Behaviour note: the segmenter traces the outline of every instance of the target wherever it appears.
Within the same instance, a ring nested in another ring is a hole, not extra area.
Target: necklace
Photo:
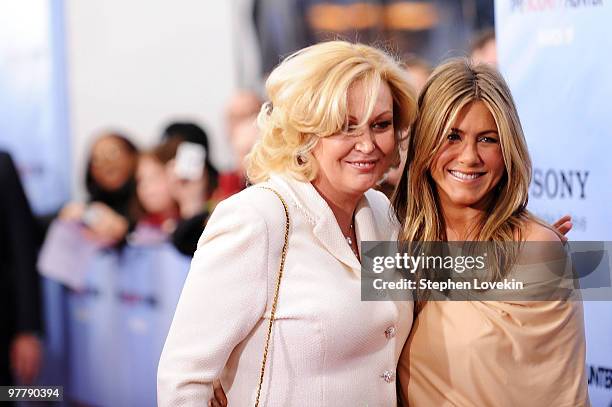
[[[347,236],[345,237],[348,244],[348,245],[352,246],[352,238],[349,236]]]
[[[352,223],[349,227],[349,235],[347,236],[345,236],[346,242],[347,240],[348,245],[352,247],[353,241],[351,236],[352,235],[353,227]]]
[[[351,236],[352,236],[353,232],[353,224],[351,224],[350,227],[349,231],[349,235],[345,237],[347,243],[355,255],[359,258],[359,256],[358,252],[353,246],[353,240]]]

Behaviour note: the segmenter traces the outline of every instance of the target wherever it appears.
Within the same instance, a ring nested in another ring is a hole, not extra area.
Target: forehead
[[[108,151],[117,150],[124,150],[124,145],[122,141],[114,137],[102,137],[101,139],[97,140],[94,144],[92,151],[93,154],[97,154],[104,153]]]
[[[240,115],[246,112],[248,113],[259,110],[261,103],[260,99],[255,94],[247,93],[239,93],[232,98],[229,103],[227,109],[227,113],[229,116]]]
[[[363,81],[357,81],[348,88],[347,95],[347,106],[349,114],[356,117],[360,117],[364,115],[372,102],[371,98],[375,98],[372,114],[375,115],[387,110],[392,111],[393,105],[393,98],[391,90],[387,82],[385,81],[381,81],[377,89],[371,89],[369,84]]]
[[[489,109],[484,102],[479,100],[470,102],[462,107],[451,127],[463,130],[472,130],[476,129],[483,130],[496,130],[497,126],[494,118]]]

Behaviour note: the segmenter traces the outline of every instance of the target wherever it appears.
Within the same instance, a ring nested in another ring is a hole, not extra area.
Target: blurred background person
[[[135,183],[134,176],[138,153],[136,146],[124,135],[117,133],[110,133],[100,136],[92,145],[88,160],[85,179],[88,196],[87,203],[77,202],[70,202],[63,207],[58,216],[59,220],[78,222],[86,227],[83,230],[86,236],[104,245],[113,245],[119,243],[132,228],[135,224],[135,220],[131,215],[132,209],[135,204]]]
[[[497,57],[497,50],[495,32],[494,28],[488,28],[478,32],[477,32],[472,40],[470,56],[476,64],[481,63],[488,64],[496,68],[498,64]]]
[[[239,123],[235,128],[231,137],[231,143],[236,160],[236,175],[240,177],[242,186],[246,185],[246,176],[245,159],[261,136],[255,121],[256,117],[254,116],[249,120],[245,120]]]
[[[263,101],[259,94],[254,91],[246,89],[239,89],[231,96],[226,105],[225,118],[228,134],[230,138],[238,125],[244,121],[253,120],[259,112]]]
[[[163,133],[161,146],[157,148],[157,153],[161,160],[166,163],[166,170],[171,195],[178,205],[179,215],[176,226],[171,237],[172,242],[181,253],[191,256],[195,251],[197,242],[212,211],[217,201],[212,197],[219,184],[218,169],[211,163],[208,137],[205,131],[195,123],[187,122],[175,122],[168,125]]]
[[[166,152],[170,148],[167,143],[159,146],[148,152],[142,153],[139,158],[136,170],[136,188],[139,207],[139,219],[135,230],[131,237],[142,235],[151,230],[156,231],[157,240],[162,240],[174,231],[180,215],[179,206],[172,196],[170,178],[166,166],[169,161],[174,158],[174,152]]]
[[[9,154],[0,151],[0,189],[2,193],[0,204],[0,305],[2,310],[0,320],[0,385],[23,384],[32,384],[39,372],[41,365],[42,349],[38,336],[41,330],[39,287],[38,276],[36,269],[36,258],[37,246],[35,238],[35,223],[17,171]]]
[[[418,94],[424,86],[432,71],[433,71],[433,66],[425,60],[413,54],[411,54],[403,58],[403,65],[408,73],[410,82]]]
[[[431,65],[425,60],[414,55],[409,55],[403,59],[403,65],[409,75],[408,80],[413,87],[417,94],[420,93],[433,69]],[[407,153],[407,140],[400,140],[400,162],[397,167],[393,167],[386,173],[384,178],[377,188],[389,198],[391,198],[401,177],[406,159]]]
[[[91,262],[101,248],[123,249],[126,235],[135,227],[137,219],[136,211],[137,207],[135,177],[138,149],[126,136],[115,132],[101,134],[92,144],[88,157],[85,175],[85,186],[88,193],[86,202],[74,201],[67,203],[60,211],[57,217],[51,217],[47,226],[38,261],[38,267],[41,274],[72,289],[79,290],[84,288],[87,272]]]
[[[255,121],[263,102],[261,98],[255,91],[244,89],[238,89],[230,98],[225,108],[225,125],[227,133],[227,137],[234,156],[234,166],[232,170],[221,173],[219,177],[219,186],[213,198],[217,201],[224,199],[240,191],[246,187],[246,173],[244,167],[244,158],[250,151],[259,136]]]

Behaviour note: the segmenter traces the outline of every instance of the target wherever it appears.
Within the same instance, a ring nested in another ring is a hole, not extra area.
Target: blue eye
[[[497,143],[498,141],[496,138],[487,136],[482,136],[478,138],[479,143],[480,142],[491,143]]]

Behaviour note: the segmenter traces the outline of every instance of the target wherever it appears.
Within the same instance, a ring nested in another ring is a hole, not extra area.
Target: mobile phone
[[[92,227],[99,219],[99,214],[98,210],[94,207],[90,206],[88,206],[84,212],[81,218],[81,223],[86,226],[88,227]]]
[[[179,178],[187,180],[199,180],[203,175],[205,165],[206,153],[206,149],[200,144],[188,142],[182,142],[178,147],[176,153],[174,171]]]

